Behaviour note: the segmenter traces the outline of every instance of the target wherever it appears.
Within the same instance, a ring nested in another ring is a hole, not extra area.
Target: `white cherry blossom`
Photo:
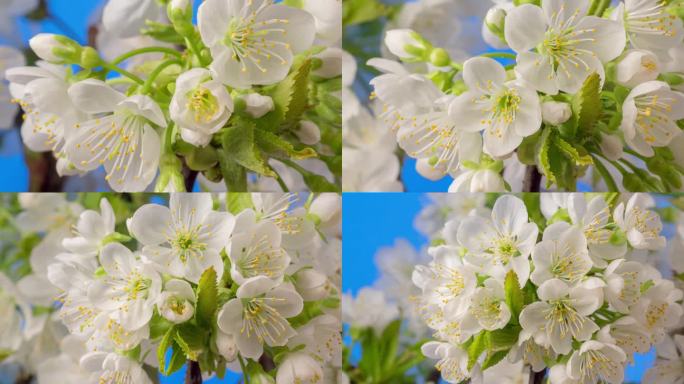
[[[524,308],[520,315],[520,322],[523,328],[523,333],[532,335],[537,343],[541,345],[550,345],[557,354],[568,354],[572,349],[572,340],[583,341],[588,341],[599,328],[588,316],[594,313],[603,303],[603,297],[602,288],[605,284],[597,278],[591,278],[573,287],[558,279],[552,279],[545,282],[540,286],[537,293],[541,301],[532,303]]]
[[[160,153],[160,137],[153,126],[166,127],[166,119],[159,105],[148,96],[143,95],[125,96],[100,80],[90,79],[72,85],[69,89],[69,95],[73,103],[83,112],[97,117],[77,123],[73,128],[73,134],[68,137],[65,152],[74,166],[83,171],[91,171],[103,165],[107,173],[106,179],[115,191],[139,192],[144,190],[156,176]]]
[[[226,246],[235,225],[235,219],[230,213],[213,211],[213,201],[210,194],[194,193],[192,194],[172,194],[170,200],[169,207],[155,204],[149,204],[139,208],[128,222],[129,231],[143,246],[143,255],[165,272],[177,277],[182,277],[196,284],[206,269],[213,267],[219,279],[223,275],[224,266],[220,253]]]
[[[234,106],[232,98],[222,83],[213,79],[209,71],[202,68],[195,68],[180,75],[177,80],[175,93],[169,108],[171,119],[178,124],[182,136],[185,141],[194,145],[203,147],[208,145],[213,135],[224,126],[232,114]]]
[[[301,298],[291,286],[286,283],[279,285],[272,280],[264,276],[258,276],[248,280],[237,289],[237,297],[226,303],[220,311],[218,317],[218,326],[223,332],[234,335],[240,353],[245,357],[257,360],[263,353],[264,344],[272,347],[283,346],[297,333],[286,320],[297,315],[303,310],[303,302]]]
[[[536,242],[539,230],[536,224],[529,222],[527,210],[522,200],[516,197],[507,195],[497,199],[491,214],[491,219],[475,216],[465,218],[461,224],[458,233],[458,240],[467,250],[467,258],[476,265],[482,267],[495,266],[504,270],[515,270],[521,286],[525,286],[530,274],[529,256]]]
[[[478,132],[484,130],[484,151],[491,156],[500,157],[507,155],[516,149],[521,143],[524,137],[532,135],[541,127],[542,117],[540,100],[535,91],[511,82],[506,82],[506,72],[503,66],[494,60],[486,57],[468,59],[463,65],[463,75],[468,91],[457,97],[449,107],[449,114],[458,119],[460,128],[468,132]]]
[[[587,77],[595,72],[604,77],[603,63],[613,60],[622,53],[626,43],[624,28],[617,22],[587,15],[589,0],[543,0],[540,7],[529,4],[524,4],[510,10],[506,16],[505,27],[505,35],[507,43],[518,54],[516,70],[524,80],[540,91],[553,95],[561,91],[573,94],[578,91]],[[538,52],[529,52],[536,47]]]
[[[621,126],[625,141],[632,149],[641,155],[650,157],[654,155],[653,147],[663,147],[669,145],[673,138],[681,134],[681,129],[676,125],[676,121],[684,118],[684,94],[671,90],[667,83],[659,81],[649,81],[640,84],[632,89],[622,106],[623,114]]]
[[[285,78],[292,64],[294,55],[310,48],[316,35],[315,18],[308,12],[280,4],[274,4],[272,0],[207,0],[202,3],[198,12],[198,26],[203,41],[209,48],[213,57],[210,67],[216,79],[232,87],[241,88],[248,88],[254,85],[266,85],[278,82]]]

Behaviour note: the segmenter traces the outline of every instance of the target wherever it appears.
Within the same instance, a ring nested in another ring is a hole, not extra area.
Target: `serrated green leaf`
[[[309,102],[308,97],[309,75],[311,71],[311,59],[306,59],[297,66],[295,66],[287,77],[277,85],[271,95],[274,102],[274,106],[275,110],[267,115],[259,125],[263,128],[271,130],[284,123],[292,123],[300,118],[308,106]]]
[[[172,374],[178,371],[183,368],[187,360],[185,354],[180,346],[176,342],[172,342],[172,353],[171,358],[169,364],[166,368],[163,373],[167,376]]]
[[[505,328],[493,331],[486,332],[486,349],[489,351],[495,351],[508,350],[516,344],[518,340],[521,327],[517,325],[507,325]]]
[[[187,358],[194,361],[198,361],[199,354],[203,352],[205,347],[205,331],[201,328],[186,323],[180,326],[176,327],[176,331],[174,335],[174,340],[181,348]]]
[[[217,280],[217,274],[213,267],[211,267],[204,271],[199,282],[197,292],[197,306],[195,314],[197,322],[200,326],[210,326],[214,323],[217,310],[218,295]]]
[[[593,165],[593,160],[590,155],[586,154],[580,154],[577,148],[572,145],[559,136],[554,136],[554,143],[556,147],[578,166]]]
[[[469,372],[473,367],[479,358],[486,349],[487,347],[487,332],[483,331],[473,337],[472,342],[467,348],[468,356],[468,364],[467,368]]]
[[[155,312],[150,322],[150,336],[149,334],[151,340],[155,340],[160,337],[163,337],[173,325],[173,324],[161,316]]]
[[[601,87],[601,78],[599,74],[595,72],[588,76],[579,92],[574,95],[572,102],[573,112],[578,116],[578,127],[581,132],[589,133],[593,132],[594,127],[600,116],[602,108],[600,97]]]
[[[255,145],[255,124],[249,120],[238,119],[234,125],[224,129],[222,137],[223,156],[247,169],[268,177],[276,177],[275,173],[268,165]],[[234,191],[237,192],[247,192],[245,191]]]
[[[295,159],[304,159],[317,157],[317,154],[315,150],[307,147],[300,150],[296,150],[293,144],[268,131],[256,129],[255,133],[255,137],[257,145],[261,150],[276,158]]]
[[[537,160],[542,173],[546,176],[547,180],[547,188],[556,182],[556,177],[553,172],[551,168],[551,163],[549,153],[550,149],[552,145],[552,129],[546,128],[542,132],[537,149]]]
[[[502,361],[508,354],[510,350],[506,350],[502,351],[488,352],[484,361],[481,368],[483,372],[484,371],[496,365]]]
[[[519,161],[526,165],[535,165],[535,151],[537,147],[541,134],[539,131],[533,135],[524,138],[521,144],[517,150],[517,154]]]
[[[511,324],[519,324],[519,315],[524,305],[524,295],[519,283],[517,274],[511,270],[508,273],[505,279],[504,290],[505,288],[505,301],[511,311]]]
[[[170,327],[167,331],[164,336],[161,340],[159,345],[157,349],[157,357],[160,368],[166,373],[166,363],[165,358],[167,350],[172,346],[174,338],[175,332],[176,334],[174,327]]]

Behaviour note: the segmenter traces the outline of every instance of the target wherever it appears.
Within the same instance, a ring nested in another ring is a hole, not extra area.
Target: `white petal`
[[[486,57],[475,57],[464,62],[463,67],[463,77],[466,84],[470,90],[474,90],[490,94],[495,92],[498,88],[502,87],[506,79],[506,72],[503,66],[493,59]]]
[[[167,230],[171,222],[171,214],[169,208],[155,204],[149,204],[143,206],[136,211],[133,216],[128,222],[128,228],[132,236],[144,245],[156,245],[165,243],[167,240]]]
[[[516,52],[521,53],[529,50],[535,47],[543,41],[547,26],[546,25],[542,9],[537,6],[529,4],[524,4],[510,10],[505,19],[505,35],[508,45]]]
[[[88,79],[70,86],[68,93],[74,105],[84,112],[91,114],[97,114],[110,112],[114,111],[121,102],[126,99],[125,95],[115,90],[104,82],[100,80],[92,79]]]

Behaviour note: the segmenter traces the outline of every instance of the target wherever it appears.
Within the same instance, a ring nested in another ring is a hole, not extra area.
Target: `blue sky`
[[[379,248],[392,246],[397,238],[405,238],[417,249],[427,244],[427,239],[414,228],[413,223],[416,216],[423,206],[429,203],[429,199],[425,194],[415,193],[345,193],[343,204],[343,215],[344,219],[343,228],[344,237],[343,246],[343,291],[355,293],[364,286],[372,285],[379,275],[374,262],[374,255]],[[626,374],[626,379],[633,382],[638,382],[647,368],[652,364],[655,357],[653,352],[636,358],[636,365],[628,367]]]

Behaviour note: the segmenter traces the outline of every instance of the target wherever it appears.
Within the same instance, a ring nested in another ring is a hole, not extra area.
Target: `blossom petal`
[[[540,7],[530,4],[523,4],[510,10],[505,19],[505,37],[508,44],[513,50],[519,53],[525,52],[535,47],[543,41],[547,26],[546,25],[542,9]]]
[[[68,93],[74,105],[82,111],[89,114],[97,114],[111,112],[115,110],[119,103],[126,99],[125,95],[115,90],[104,82],[100,80],[92,79],[88,79],[72,85],[69,89]]]
[[[463,66],[463,79],[470,90],[476,90],[488,94],[494,93],[498,88],[502,87],[506,79],[506,72],[503,66],[493,59],[486,57],[477,57],[466,60]]]

